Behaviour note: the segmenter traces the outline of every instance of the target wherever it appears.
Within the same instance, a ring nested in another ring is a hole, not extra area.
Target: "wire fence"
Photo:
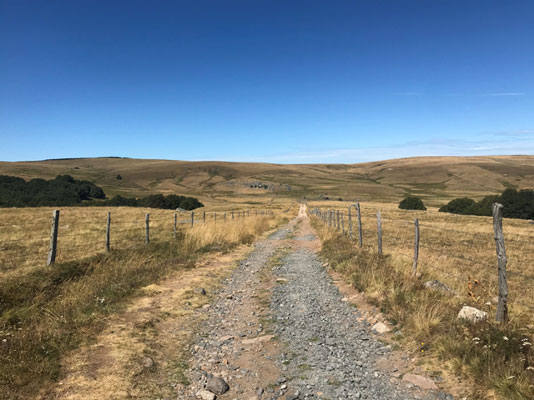
[[[341,233],[352,239],[358,247],[377,252],[381,249],[409,269],[416,263],[419,270],[444,282],[459,295],[465,295],[478,302],[495,303],[499,285],[494,227],[491,218],[456,216],[443,213],[416,212],[362,207],[358,213],[359,204],[349,204],[340,208],[339,203],[334,206],[311,207],[310,211],[328,227]],[[504,236],[506,244],[507,266],[510,303],[520,311],[534,310],[534,297],[525,294],[534,292],[534,226],[527,221],[506,219],[505,223]],[[377,218],[377,211],[381,211],[380,230]],[[419,243],[416,244],[415,235],[419,235]],[[418,229],[416,233],[415,219],[417,219]]]
[[[250,218],[263,217],[272,218],[275,214],[286,213],[291,209],[284,210],[275,208],[250,209],[204,210],[182,211],[120,207],[110,210],[99,208],[84,208],[68,207],[58,212],[50,208],[42,209],[0,209],[0,274],[18,271],[23,268],[44,266],[56,262],[64,262],[76,260],[108,251],[145,245],[151,242],[170,242],[194,227],[209,224],[241,223]],[[58,225],[55,234],[53,225]]]

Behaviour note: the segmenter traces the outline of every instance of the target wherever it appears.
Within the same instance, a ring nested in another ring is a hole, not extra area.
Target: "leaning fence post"
[[[381,255],[382,255],[382,233],[381,214],[379,210],[377,213],[377,223],[378,243],[378,254]]]
[[[148,244],[149,244],[150,239],[149,236],[149,221],[150,215],[151,214],[147,213],[145,219],[145,243]]]
[[[417,272],[418,261],[419,251],[419,237],[420,239],[419,222],[417,218],[416,218],[414,222],[415,228],[414,249],[413,271],[413,273],[414,277],[415,276]]]
[[[174,218],[173,231],[173,235],[174,239],[176,239],[177,233],[177,213],[174,213]]]
[[[349,232],[349,237],[352,241],[353,239],[353,228],[352,224],[351,207],[353,206],[349,206],[348,210],[348,214]]]
[[[59,224],[59,220],[60,210],[53,210],[52,222],[50,242],[50,247],[47,261],[47,265],[51,265],[55,262],[57,251],[57,241]]]
[[[111,212],[108,212],[107,220],[106,237],[106,251],[110,252],[110,234],[111,216]]]
[[[507,322],[508,318],[508,312],[507,301],[508,291],[506,273],[507,258],[505,249],[504,238],[502,227],[503,211],[503,205],[499,203],[493,203],[493,222],[497,256],[498,260],[498,301],[496,315],[496,322]]]
[[[363,246],[363,235],[362,228],[361,217],[360,202],[356,203],[357,215],[358,222],[359,238],[359,247],[362,248]]]

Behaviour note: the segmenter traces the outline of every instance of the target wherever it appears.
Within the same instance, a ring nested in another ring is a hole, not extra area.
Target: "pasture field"
[[[367,299],[379,308],[401,333],[395,338],[405,347],[422,356],[427,367],[439,375],[444,368],[469,380],[468,386],[473,388],[472,399],[503,399],[526,400],[534,397],[534,371],[532,347],[534,332],[534,225],[525,220],[503,219],[503,226],[508,263],[508,291],[509,323],[499,325],[495,320],[498,275],[492,217],[463,216],[441,213],[434,209],[423,211],[399,210],[395,204],[362,202],[361,207],[363,234],[363,249],[358,248],[357,218],[352,208],[353,239],[313,217],[314,224],[323,242],[323,255],[333,269],[342,274],[350,284],[366,294]],[[466,324],[455,318],[464,304],[488,312],[488,321],[481,324]],[[419,279],[412,278],[412,267],[414,248],[414,218],[420,221]],[[347,203],[308,203],[309,208],[318,207],[343,211],[345,230],[348,230]],[[377,211],[382,212],[383,256],[377,254]],[[425,289],[423,282],[436,279],[448,286],[453,292]]]
[[[492,303],[497,293],[497,264],[492,217],[466,216],[439,212],[434,208],[424,211],[410,211],[398,209],[397,204],[385,203],[361,202],[361,208],[364,248],[376,251],[378,238],[376,212],[381,211],[383,239],[383,252],[391,256],[396,265],[411,271],[414,251],[414,219],[419,218],[420,230],[419,271],[433,276],[446,284],[456,292],[467,296],[470,291],[469,300],[491,312],[495,305],[485,306],[488,301]],[[508,260],[507,268],[509,292],[509,305],[511,318],[531,318],[534,324],[534,279],[534,224],[526,220],[505,218],[502,223]],[[344,213],[345,230],[348,230],[348,202],[309,202],[309,208],[334,209]],[[354,237],[357,242],[357,222],[354,208],[351,209]]]
[[[105,251],[107,216],[111,211],[110,245],[113,250],[126,249],[145,245],[145,216],[149,212],[149,228],[150,241],[161,242],[174,240],[174,215],[177,214],[177,235],[185,234],[189,238],[195,235],[202,238],[201,242],[207,244],[222,241],[234,242],[237,231],[233,227],[238,228],[237,221],[254,217],[268,208],[240,207],[227,208],[217,207],[196,209],[194,219],[195,227],[191,230],[191,213],[149,208],[111,207],[64,207],[60,208],[57,262],[69,262],[96,255]],[[38,208],[8,208],[0,209],[0,279],[45,266],[49,249],[53,207],[40,207]],[[269,205],[268,211],[278,213],[289,207],[279,203],[278,206]],[[228,230],[225,237],[220,236],[224,232],[216,228],[220,224],[228,224]],[[211,237],[216,231],[220,237]],[[234,220],[230,217],[233,210]],[[247,211],[249,216],[243,216]]]
[[[201,217],[192,228],[190,222],[190,213],[186,213],[188,223],[179,224],[176,239],[173,233],[174,211],[132,208],[111,208],[111,252],[105,252],[105,233],[108,208],[65,207],[61,209],[58,242],[58,257],[55,265],[45,266],[51,225],[52,208],[0,209],[0,233],[0,399],[30,399],[59,378],[61,371],[61,361],[66,354],[91,340],[105,325],[106,316],[120,311],[142,288],[157,282],[169,275],[187,269],[194,269],[198,258],[204,253],[224,254],[237,245],[251,243],[259,236],[281,224],[297,212],[294,206],[286,204],[284,208],[271,208],[272,213],[256,216],[255,208],[250,208],[250,216],[242,217],[244,209],[235,209],[233,221],[228,209],[225,223],[222,209],[206,210],[206,222]],[[146,211],[150,213],[150,243],[146,246],[144,225]],[[216,211],[218,216],[217,221],[212,217]],[[204,212],[197,210],[197,216]],[[187,220],[184,215],[179,220]]]
[[[500,193],[507,188],[525,189],[531,187],[534,176],[534,156],[477,156],[473,157],[416,157],[355,164],[282,164],[202,161],[196,162],[118,158],[80,158],[23,162],[0,162],[0,174],[18,176],[25,179],[40,178],[51,179],[60,174],[68,174],[77,179],[89,180],[102,187],[109,197],[119,194],[127,196],[140,197],[156,193],[168,194],[175,193],[197,197],[204,204],[210,206],[225,206],[230,203],[243,206],[248,202],[265,205],[272,201],[284,201],[302,198],[315,199],[336,199],[353,200],[357,198],[367,201],[383,200],[397,203],[407,194],[421,196],[427,204],[437,206],[457,197],[467,196],[478,200],[487,195]],[[268,188],[251,185],[259,182],[268,185]]]

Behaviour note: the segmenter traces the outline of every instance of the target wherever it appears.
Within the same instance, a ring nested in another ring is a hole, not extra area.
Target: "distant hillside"
[[[199,162],[118,158],[65,159],[30,162],[0,162],[0,174],[18,176],[25,179],[38,178],[53,178],[58,175],[68,174],[77,179],[92,181],[103,188],[108,196],[119,194],[133,196],[142,196],[152,193],[192,195],[207,203],[215,203],[238,198],[248,202],[263,202],[280,197],[298,198],[303,196],[314,197],[324,196],[334,198],[395,201],[407,194],[414,194],[424,197],[425,204],[438,205],[454,197],[466,196],[478,199],[489,194],[497,194],[508,188],[532,188],[534,184],[534,156],[488,156],[484,157],[419,157],[358,164],[323,164],[287,165],[260,163],[240,163],[209,161]]]

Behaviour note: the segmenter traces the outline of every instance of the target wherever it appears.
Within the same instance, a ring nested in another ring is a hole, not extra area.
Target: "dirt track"
[[[404,355],[395,354],[371,332],[370,323],[375,322],[372,310],[350,304],[350,299],[358,297],[352,289],[333,279],[318,259],[319,244],[303,205],[297,217],[267,238],[256,243],[253,249],[243,246],[228,254],[207,256],[192,270],[174,275],[157,285],[152,285],[122,313],[112,316],[106,323],[107,327],[91,346],[86,346],[75,352],[64,361],[65,376],[51,392],[44,393],[40,398],[74,399],[183,399],[214,398],[204,389],[211,376],[221,376],[231,388],[217,399],[296,399],[313,398],[336,399],[437,399],[448,400],[454,398],[438,390],[421,390],[416,385],[402,381],[403,372],[419,372]]]
[[[345,399],[453,399],[440,390],[424,391],[400,381],[400,374],[392,374],[376,365],[377,360],[383,361],[388,354],[389,347],[376,339],[356,308],[347,303],[315,254],[320,245],[310,225],[303,206],[297,218],[269,238],[257,244],[254,252],[239,265],[218,295],[217,300],[210,309],[193,348],[189,378],[192,384],[179,393],[179,398],[196,399],[211,375],[224,377],[231,389],[217,399],[302,399],[306,398]]]

